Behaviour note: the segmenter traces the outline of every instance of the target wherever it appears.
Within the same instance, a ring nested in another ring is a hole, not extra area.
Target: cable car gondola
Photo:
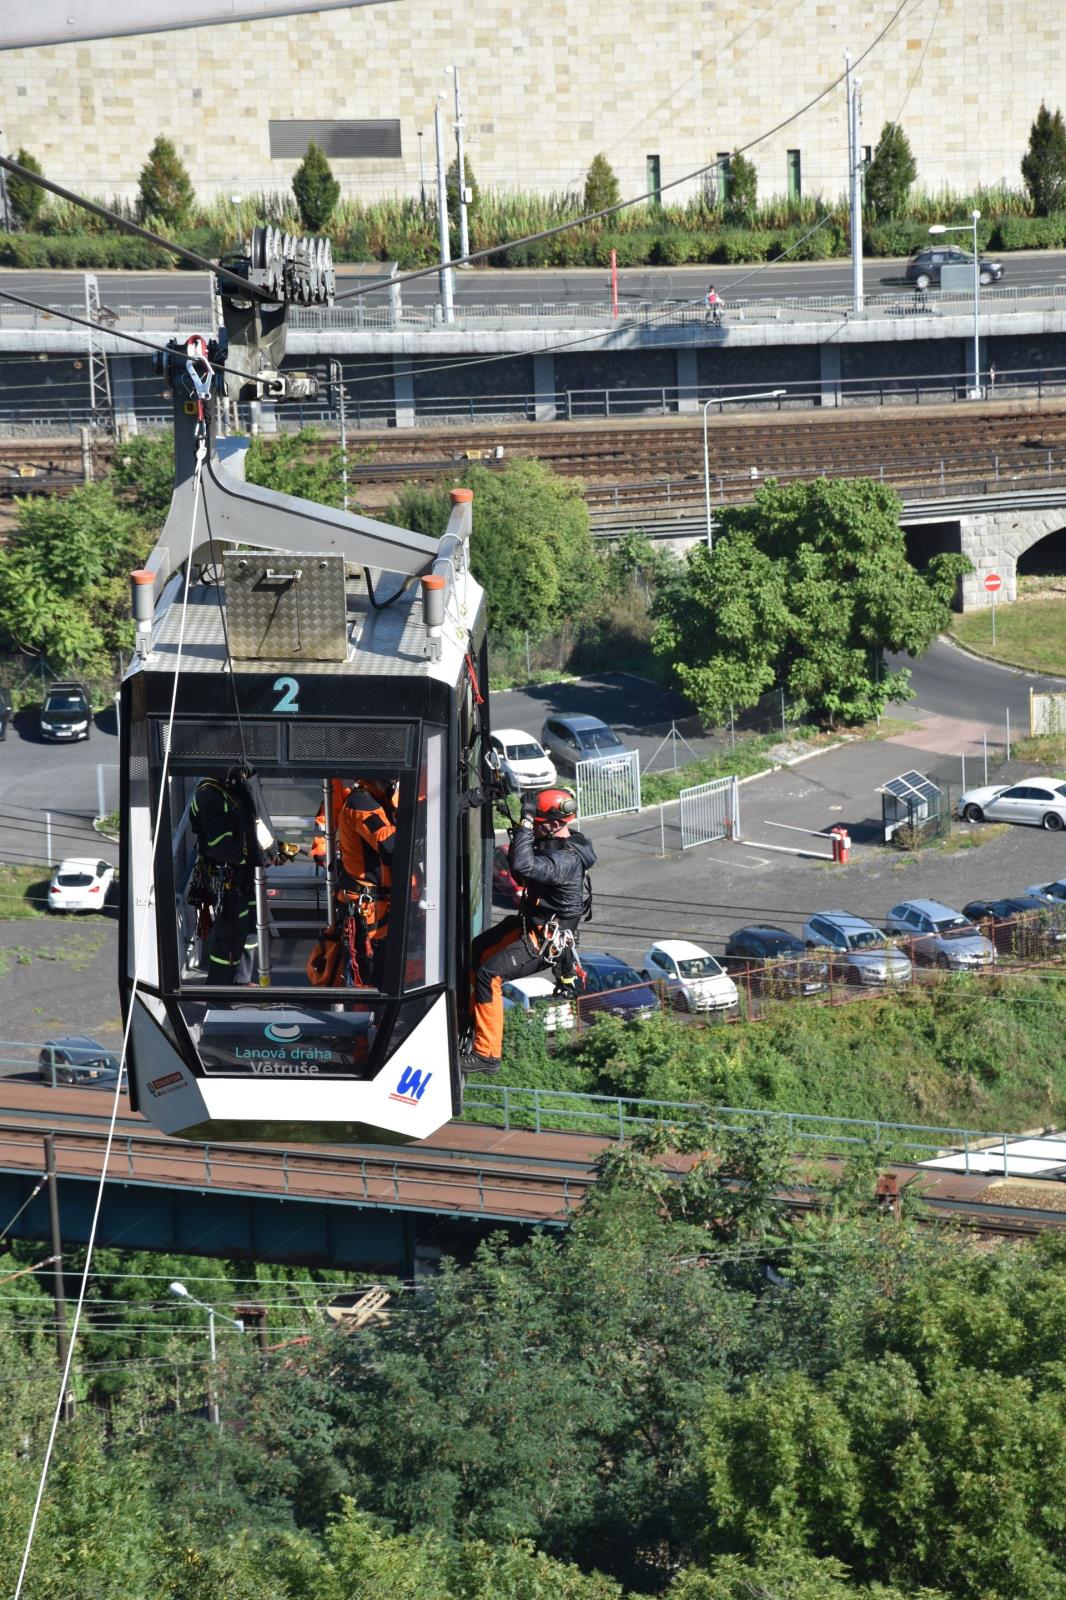
[[[447,527],[437,539],[244,483],[244,440],[219,439],[212,419],[220,402],[308,397],[316,380],[281,371],[287,301],[324,302],[333,296],[328,247],[256,229],[248,257],[226,263],[246,276],[249,293],[220,280],[225,326],[217,340],[174,341],[162,363],[174,391],[175,487],[166,526],[144,569],[132,576],[138,648],[122,685],[122,846],[121,985],[128,1026],[131,1102],[165,1133],[196,1140],[406,1141],[425,1137],[457,1113],[461,1102],[459,1042],[468,1026],[470,945],[489,918],[492,827],[481,789],[488,734],[484,595],[469,571],[471,494],[457,489]],[[373,962],[353,960],[352,904],[337,851],[337,806],[365,784],[388,797],[391,837],[387,932],[377,927]],[[236,869],[211,865],[199,796],[227,806],[236,794],[259,844]],[[211,966],[211,919],[242,916],[248,950],[242,968]],[[316,985],[313,957],[328,927],[347,941],[347,983]]]

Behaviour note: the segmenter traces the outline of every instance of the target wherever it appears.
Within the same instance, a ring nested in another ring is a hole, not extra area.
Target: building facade
[[[871,0],[861,9],[835,0],[619,0],[607,7],[590,0],[386,0],[349,9],[0,53],[0,126],[5,149],[28,148],[56,180],[93,195],[133,197],[148,148],[160,132],[173,139],[202,197],[286,190],[309,136],[325,144],[345,195],[368,199],[433,187],[435,96],[442,93],[450,160],[453,104],[449,62],[461,69],[467,151],[482,189],[552,191],[580,189],[592,155],[605,151],[627,196],[661,188],[664,199],[691,197],[706,180],[691,175],[732,150],[746,147],[758,170],[760,196],[796,194],[835,200],[847,189],[847,143],[842,68],[845,48],[861,61],[864,145],[874,146],[885,121],[899,120],[912,142],[922,189],[967,191],[977,184],[1020,186],[1019,165],[1038,106],[1064,99],[1061,62],[1066,35],[1066,10],[1037,0]]]

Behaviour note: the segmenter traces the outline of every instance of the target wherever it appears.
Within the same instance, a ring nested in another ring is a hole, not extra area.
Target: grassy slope
[[[1066,1122],[1066,1057],[1061,1044],[1066,1025],[1066,972],[1042,980],[1031,976],[977,981],[964,976],[881,1000],[867,1000],[841,1007],[781,1006],[771,1018],[754,1024],[696,1028],[669,1017],[629,1027],[607,1018],[548,1056],[539,1025],[509,1016],[502,1081],[510,1085],[537,1086],[674,1101],[691,1101],[990,1130],[1017,1130]],[[479,1099],[477,1079],[470,1085],[470,1099]]]
[[[996,604],[996,645],[991,643],[991,608],[958,616],[953,619],[951,633],[965,646],[984,655],[1040,673],[1066,676],[1066,600],[1049,599],[1017,602],[1013,604]]]

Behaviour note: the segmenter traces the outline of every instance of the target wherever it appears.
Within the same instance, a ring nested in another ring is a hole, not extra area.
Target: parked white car
[[[717,960],[700,946],[685,940],[661,940],[654,943],[645,954],[643,962],[644,977],[665,982],[673,1004],[680,1010],[692,1012],[729,1009],[738,1005],[738,993],[735,982],[726,974]]]
[[[48,891],[48,909],[53,912],[99,911],[103,909],[115,874],[115,868],[107,862],[91,858],[71,858],[63,861],[55,870]]]
[[[500,729],[491,735],[491,746],[498,756],[501,770],[515,790],[538,789],[555,786],[557,779],[556,767],[541,745],[532,735],[517,729]]]
[[[958,815],[966,821],[978,823],[984,820],[1010,822],[1039,826],[1051,831],[1061,831],[1066,825],[1066,781],[1042,775],[1012,785],[979,787],[965,791],[959,798],[957,806]]]
[[[575,1002],[554,997],[555,984],[553,978],[540,974],[505,981],[502,985],[504,1011],[519,1009],[527,1014],[534,1010],[543,1017],[545,1031],[549,1033],[571,1030],[575,1027]]]

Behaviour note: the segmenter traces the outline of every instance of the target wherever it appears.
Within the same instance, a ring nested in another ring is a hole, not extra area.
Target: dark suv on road
[[[972,271],[973,258],[971,254],[955,248],[930,248],[918,252],[909,260],[905,273],[906,280],[914,283],[916,288],[923,290],[934,284],[939,285],[941,281],[941,271],[944,266],[969,266]],[[981,256],[978,260],[979,283],[986,286],[999,281],[1004,273],[1002,263]]]
[[[92,711],[88,689],[84,684],[74,681],[60,681],[52,684],[48,689],[40,714],[40,732],[43,739],[54,741],[71,741],[90,738],[92,724]]]

